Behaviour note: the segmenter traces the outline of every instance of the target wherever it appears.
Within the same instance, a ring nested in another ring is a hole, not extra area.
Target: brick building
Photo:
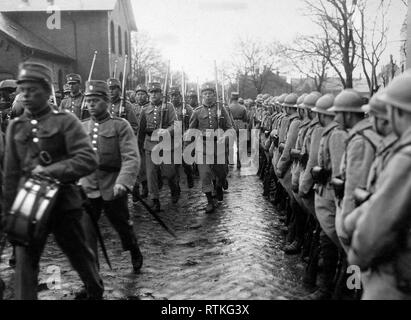
[[[115,77],[122,80],[125,55],[131,53],[130,41],[131,33],[137,29],[130,0],[7,0],[1,0],[0,13],[0,80],[8,78],[15,78],[19,63],[28,59],[40,61],[50,66],[53,70],[55,87],[61,89],[64,83],[66,74],[72,72],[80,73],[85,81],[88,75],[94,52],[98,50],[98,54],[92,79],[104,80],[114,75],[115,63],[118,60]],[[131,64],[129,58],[127,77],[129,77]]]

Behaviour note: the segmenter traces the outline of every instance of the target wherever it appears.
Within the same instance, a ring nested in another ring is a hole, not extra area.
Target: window
[[[114,53],[116,52],[115,47],[116,43],[115,42],[115,29],[114,24],[115,23],[111,22],[110,29],[111,48],[111,52]]]
[[[125,54],[128,55],[129,53],[129,42],[127,30],[124,34],[125,48]]]
[[[120,25],[118,28],[118,50],[119,55],[122,55],[122,33]]]

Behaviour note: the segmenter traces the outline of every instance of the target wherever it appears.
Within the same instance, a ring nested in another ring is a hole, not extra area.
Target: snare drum
[[[50,220],[50,215],[54,207],[60,188],[60,183],[56,180],[48,177],[37,175],[33,175],[27,180],[19,191],[16,197],[11,210],[7,216],[5,230],[11,242],[23,246],[27,246],[35,244],[46,236]]]

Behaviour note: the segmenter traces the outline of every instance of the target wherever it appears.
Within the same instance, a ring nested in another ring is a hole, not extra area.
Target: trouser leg
[[[213,184],[213,173],[211,167],[211,165],[203,164],[198,164],[198,168],[202,187],[202,192],[205,193],[209,193],[213,192],[214,189]]]
[[[227,174],[226,165],[222,165],[218,164],[216,165],[212,165],[212,167],[211,169],[216,181],[216,188],[222,188],[224,184],[225,179],[227,178]]]
[[[159,166],[155,165],[152,160],[151,157],[151,152],[147,151],[146,151],[145,155],[146,163],[146,169],[148,185],[149,192],[151,196],[152,200],[153,199],[159,200],[159,181],[158,174]]]
[[[60,213],[59,218],[53,223],[53,231],[56,241],[68,258],[73,268],[76,270],[84,284],[87,291],[90,297],[101,297],[104,291],[103,282],[99,274],[98,269],[96,256],[92,249],[88,244],[86,240],[86,231],[82,223],[84,213],[81,209],[68,212]]]
[[[111,201],[104,201],[104,212],[108,219],[111,224],[118,234],[121,240],[123,249],[124,251],[128,251],[132,249],[136,246],[137,242],[133,227],[133,223],[130,218],[127,200],[127,196],[122,197]]]
[[[37,287],[38,283],[39,263],[41,255],[43,251],[46,239],[36,247],[28,247],[16,246],[16,258],[15,281],[15,300],[37,300]]]

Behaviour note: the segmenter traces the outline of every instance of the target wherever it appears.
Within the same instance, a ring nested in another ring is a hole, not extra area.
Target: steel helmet
[[[363,100],[360,94],[356,91],[352,89],[345,89],[335,98],[333,107],[327,111],[334,112],[346,112],[361,113],[365,112],[362,109],[363,104]]]
[[[320,114],[331,115],[329,116],[334,116],[335,114],[334,112],[330,112],[329,109],[333,106],[335,98],[336,97],[332,94],[327,94],[323,96],[316,102],[316,107],[311,110]]]
[[[411,71],[407,70],[401,75],[393,79],[389,85],[385,88],[379,96],[378,99],[387,104],[401,109],[407,112],[411,112]]]
[[[302,107],[305,109],[313,109],[316,105],[316,103],[320,97],[321,96],[317,94],[319,93],[313,92],[306,96],[304,100],[303,105]]]
[[[288,107],[296,107],[297,102],[298,98],[298,95],[294,93],[290,93],[292,94],[287,95],[283,104],[283,106]]]

